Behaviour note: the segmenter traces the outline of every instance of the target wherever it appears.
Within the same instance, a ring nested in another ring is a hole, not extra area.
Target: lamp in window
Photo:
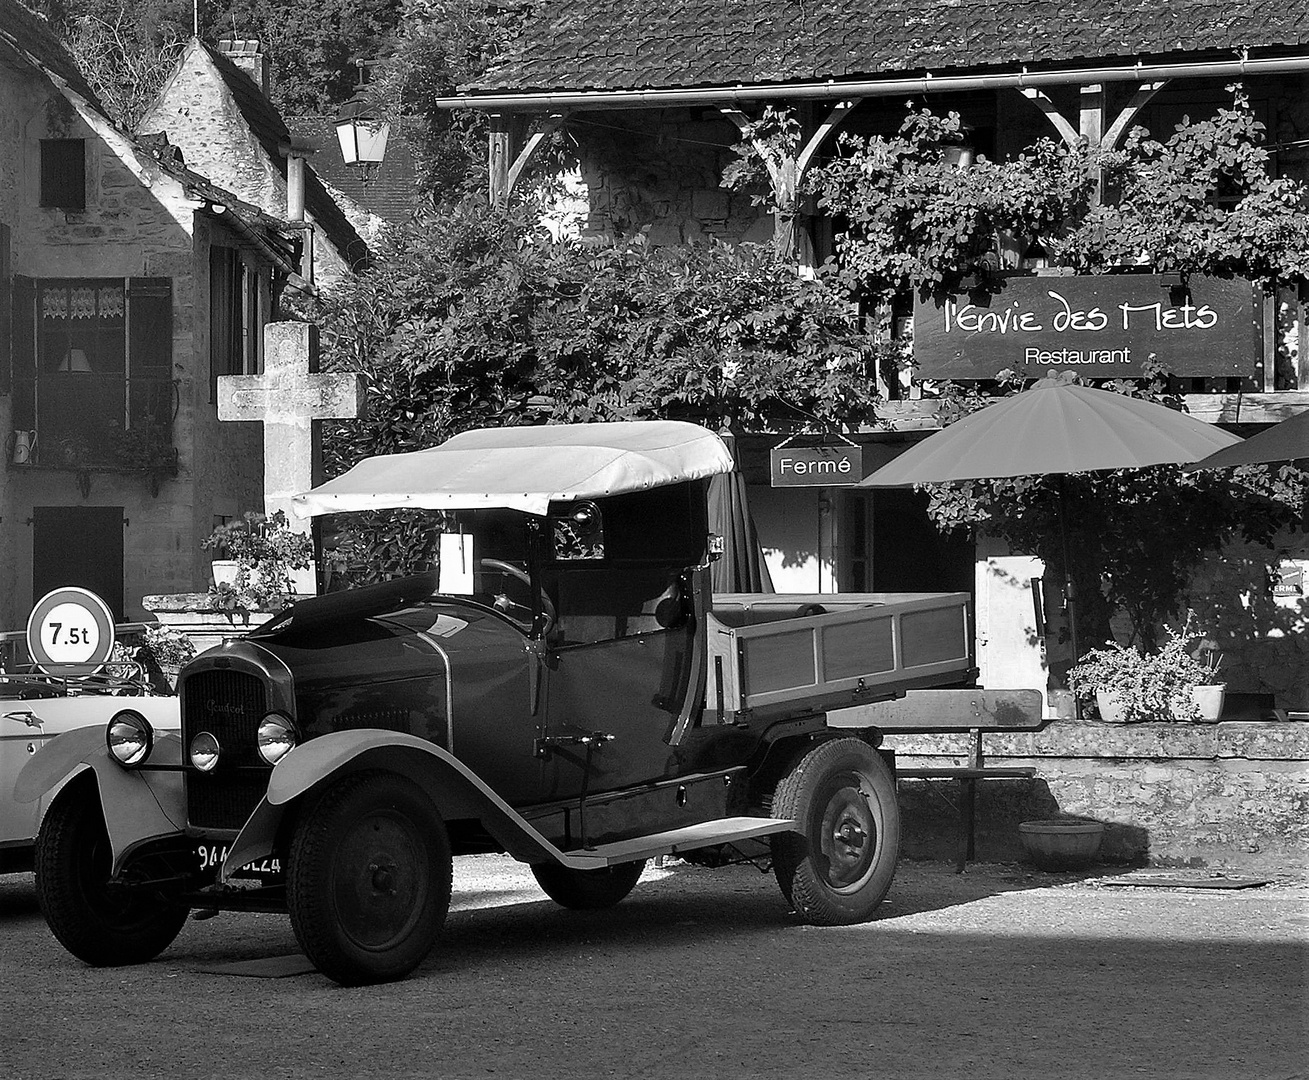
[[[363,99],[362,92],[362,80],[354,96],[340,107],[335,126],[344,164],[359,170],[364,184],[372,179],[385,156],[390,125]]]
[[[73,373],[90,373],[92,369],[85,351],[79,348],[71,348],[65,355],[58,369],[60,372]]]

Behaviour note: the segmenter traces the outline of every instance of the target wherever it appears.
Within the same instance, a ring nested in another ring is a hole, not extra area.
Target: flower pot
[[[211,570],[215,585],[226,584],[234,586],[238,571],[238,564],[236,560],[216,560],[211,561]]]
[[[1050,870],[1075,869],[1089,865],[1099,851],[1105,828],[1104,823],[1071,818],[1025,821],[1019,824],[1020,838],[1030,860],[1041,869]]]
[[[1222,713],[1225,700],[1225,684],[1215,684],[1197,686],[1192,689],[1192,697],[1200,713],[1201,721],[1210,723],[1218,721]]]
[[[1118,724],[1124,723],[1124,707],[1118,695],[1109,691],[1096,691],[1095,698],[1102,722]]]

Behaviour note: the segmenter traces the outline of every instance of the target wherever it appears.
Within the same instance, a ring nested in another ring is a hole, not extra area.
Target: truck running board
[[[636,861],[664,854],[670,854],[754,838],[785,831],[796,831],[799,825],[794,820],[756,817],[734,817],[708,821],[672,830],[559,854],[559,861],[570,868],[581,870],[600,869],[623,863]]]

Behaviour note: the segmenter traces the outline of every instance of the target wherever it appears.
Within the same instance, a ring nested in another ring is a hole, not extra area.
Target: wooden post
[[[492,206],[504,207],[507,203],[510,188],[509,173],[513,158],[512,151],[511,125],[508,117],[500,113],[495,113],[490,115],[490,131],[488,137],[489,196]]]

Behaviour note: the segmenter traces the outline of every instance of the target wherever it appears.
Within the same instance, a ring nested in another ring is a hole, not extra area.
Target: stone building
[[[227,38],[213,47],[193,37],[159,95],[138,125],[141,132],[165,134],[184,153],[188,166],[271,215],[304,222],[305,270],[310,283],[323,288],[368,262],[368,238],[384,226],[382,220],[324,184],[308,160],[321,148],[332,151],[317,138],[293,138],[283,118],[268,98],[270,64],[257,39]]]
[[[110,121],[66,52],[42,20],[14,0],[0,0],[0,424],[5,451],[0,478],[0,629],[21,629],[35,600],[54,587],[79,584],[103,596],[119,619],[145,618],[141,595],[205,588],[210,557],[198,546],[218,520],[262,505],[259,427],[219,423],[215,403],[218,376],[259,371],[263,325],[275,315],[281,289],[298,267],[299,232],[193,171],[164,139],[135,141]]]
[[[711,237],[730,242],[783,240],[804,271],[833,253],[833,223],[797,191],[806,169],[833,153],[836,132],[891,135],[899,128],[908,101],[961,115],[968,136],[959,158],[1009,159],[1043,136],[1113,149],[1134,124],[1165,140],[1184,115],[1200,119],[1231,99],[1226,84],[1241,81],[1267,129],[1277,171],[1304,180],[1309,172],[1309,11],[1304,5],[1241,0],[1222,5],[1186,0],[1163,7],[1141,0],[853,0],[839,5],[789,1],[545,0],[526,21],[517,40],[486,74],[440,105],[483,110],[492,122],[488,151],[492,198],[505,200],[551,133],[562,131],[577,149],[584,232],[622,237],[644,230],[653,243],[678,244]],[[1027,583],[1041,567],[988,542],[948,544],[936,536],[913,492],[855,490],[843,486],[773,487],[768,458],[784,432],[745,432],[740,439],[742,463],[774,584],[783,591],[970,589],[977,597],[979,656],[988,685],[1034,685],[1043,679]],[[1189,411],[1210,422],[1267,424],[1309,406],[1309,365],[1303,292],[1291,287],[1255,297],[1243,346],[1192,358],[1186,385]],[[770,169],[776,216],[719,182],[733,152],[768,106],[790,109],[802,125],[798,153],[774,155]],[[879,415],[900,430],[856,432],[868,473],[937,423],[917,382],[887,385]],[[997,257],[1002,270],[1038,274],[1039,251],[1011,238],[997,237]],[[961,377],[939,368],[920,334],[912,347],[920,379]],[[888,335],[910,328],[914,313],[908,297],[905,309],[879,313]],[[962,377],[994,378],[996,368]],[[1247,333],[1257,320],[1262,338]]]

